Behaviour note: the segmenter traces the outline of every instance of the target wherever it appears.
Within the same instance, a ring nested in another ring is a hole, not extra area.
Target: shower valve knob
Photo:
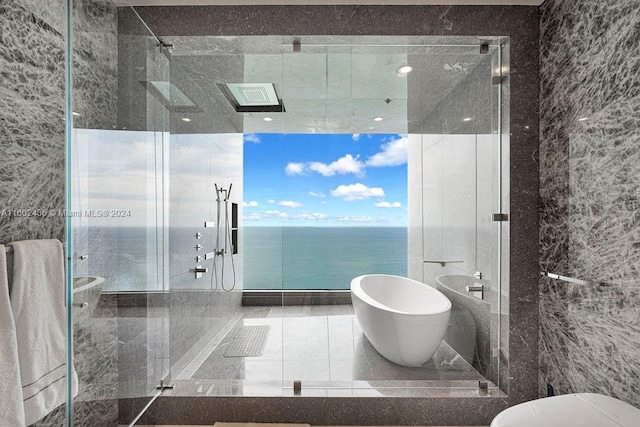
[[[202,261],[202,257],[200,256],[196,256],[195,258],[196,262],[200,262]]]
[[[199,233],[195,233],[195,238],[197,239],[201,239],[203,236],[203,234],[198,232]]]
[[[189,270],[194,273],[195,273],[195,279],[197,279],[202,278],[203,274],[207,272],[208,269],[203,267],[200,264],[193,269]]]
[[[202,249],[202,245],[201,244],[197,244],[194,246],[197,251],[201,250]]]

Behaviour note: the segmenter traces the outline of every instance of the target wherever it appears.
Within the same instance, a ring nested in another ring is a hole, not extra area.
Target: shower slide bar
[[[540,272],[541,276],[568,282],[571,283],[582,285],[587,285],[588,283],[587,281],[579,279],[561,275],[549,272]]]

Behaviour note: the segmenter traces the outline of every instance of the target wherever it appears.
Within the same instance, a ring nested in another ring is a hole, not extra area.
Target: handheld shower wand
[[[218,188],[217,184],[214,184],[216,192],[216,203],[217,207],[216,211],[216,239],[215,256],[213,260],[213,270],[211,287],[213,288],[213,282],[215,278],[216,290],[218,287],[218,282],[224,291],[228,292],[234,289],[236,284],[235,264],[233,257],[233,247],[230,251],[228,250],[232,242],[228,205],[231,192],[232,184],[230,184],[228,189]],[[225,259],[227,252],[231,257],[231,263],[233,278],[233,282],[231,288],[227,289],[224,282],[225,264]],[[221,220],[221,202],[224,202],[225,207],[224,220]],[[221,264],[219,268],[220,272],[220,281],[218,281],[218,270],[217,261],[219,255],[221,259]],[[225,245],[221,247],[221,232],[224,233],[223,237]],[[221,198],[221,193],[225,196]]]

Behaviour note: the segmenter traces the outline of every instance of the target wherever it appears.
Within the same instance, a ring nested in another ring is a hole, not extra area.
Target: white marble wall
[[[570,1],[548,0],[542,6],[541,31],[541,144],[540,148],[541,200],[541,269],[589,281],[587,285],[576,285],[542,278],[540,285],[540,393],[544,395],[546,384],[551,384],[557,393],[578,392],[596,392],[611,395],[640,407],[640,325],[637,318],[640,305],[640,106],[640,10],[637,0],[594,1]]]

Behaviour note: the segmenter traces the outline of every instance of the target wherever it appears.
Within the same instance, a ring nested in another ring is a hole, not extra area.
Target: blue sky
[[[407,135],[394,134],[245,134],[244,139],[244,226],[407,226]]]

